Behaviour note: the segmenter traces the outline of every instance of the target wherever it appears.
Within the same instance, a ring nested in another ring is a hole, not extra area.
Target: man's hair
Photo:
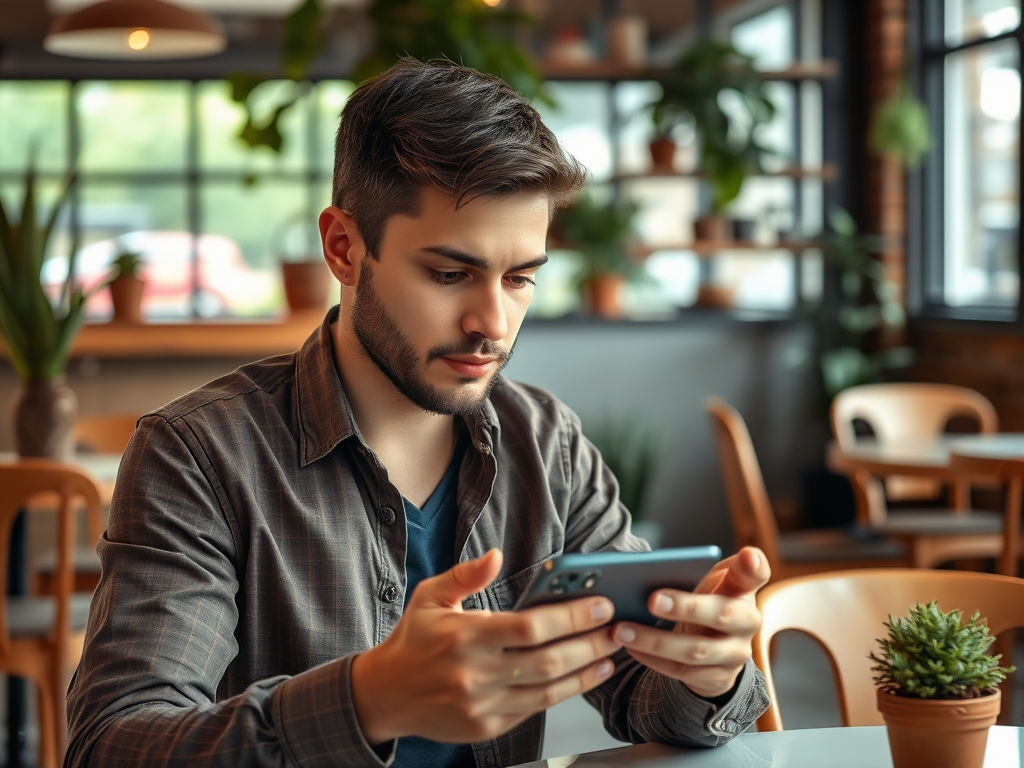
[[[452,197],[457,208],[481,196],[500,197],[521,192],[535,192],[548,195],[550,212],[567,204],[586,183],[589,174],[579,162],[563,151],[552,132],[543,124],[537,112],[523,98],[501,80],[440,58],[425,63],[406,57],[385,72],[359,86],[344,106],[336,139],[332,204],[353,216],[369,254],[377,259],[386,221],[395,214],[416,215],[421,208],[421,192],[429,187]]]

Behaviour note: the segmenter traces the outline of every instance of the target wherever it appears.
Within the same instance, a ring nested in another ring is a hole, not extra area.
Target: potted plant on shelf
[[[77,408],[76,394],[67,386],[64,374],[70,346],[83,321],[86,294],[75,281],[74,259],[76,249],[72,247],[67,276],[55,306],[44,289],[41,276],[47,245],[70,188],[69,177],[46,222],[39,225],[34,169],[30,166],[24,177],[24,195],[19,218],[15,223],[0,201],[0,332],[6,344],[7,352],[22,385],[12,405],[15,447],[20,456],[69,459],[74,449],[73,429]]]
[[[142,311],[142,302],[145,285],[144,279],[140,276],[142,264],[141,254],[123,251],[117,255],[112,263],[109,278],[108,288],[110,292],[113,309],[113,322],[138,324],[143,322]]]
[[[653,432],[639,427],[635,419],[623,418],[619,420],[608,419],[592,430],[586,430],[586,435],[600,452],[605,463],[619,482],[619,499],[630,512],[632,519],[631,529],[634,534],[643,538],[654,548],[658,548],[661,540],[661,527],[657,521],[649,518],[646,504],[651,480],[658,463],[658,440]]]
[[[683,125],[692,126],[699,144],[698,173],[707,179],[710,187],[710,212],[695,221],[695,238],[704,242],[728,239],[723,215],[726,208],[739,195],[747,175],[764,171],[763,161],[774,153],[759,140],[759,128],[774,118],[776,107],[767,95],[764,81],[754,68],[752,58],[743,54],[729,43],[712,39],[704,39],[687,49],[669,70],[657,77],[662,86],[662,95],[653,105],[652,115],[657,136],[666,136]]]
[[[633,236],[634,220],[639,207],[633,202],[612,200],[606,204],[597,203],[588,191],[578,195],[571,205],[558,211],[554,224],[560,245],[579,252],[583,259],[578,278],[588,308],[599,316],[613,318],[622,316],[621,289],[623,282],[638,273],[640,265],[629,255],[628,246]]]
[[[933,601],[926,605],[918,604],[906,618],[889,617],[887,638],[880,640],[881,652],[869,656],[875,663],[878,708],[886,723],[894,768],[982,768],[989,729],[999,715],[1001,699],[997,685],[1016,669],[999,666],[1000,655],[990,656],[986,654],[994,640],[987,626],[979,623],[978,612],[965,622],[959,609],[943,613]]]
[[[304,211],[300,211],[283,220],[273,235],[274,247],[280,260],[282,283],[288,308],[291,313],[326,312],[332,288],[337,285],[323,258],[319,236],[311,222],[315,221],[315,216]]]

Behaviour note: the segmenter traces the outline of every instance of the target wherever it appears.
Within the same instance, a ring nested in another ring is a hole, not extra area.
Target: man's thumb
[[[464,598],[482,590],[492,582],[499,572],[503,559],[502,552],[497,549],[491,549],[480,558],[457,564],[450,569],[432,578],[423,580],[417,589],[414,598],[420,607],[451,607],[460,606]]]

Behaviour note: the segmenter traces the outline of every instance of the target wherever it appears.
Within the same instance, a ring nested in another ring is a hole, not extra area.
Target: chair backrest
[[[831,406],[831,425],[834,437],[841,449],[853,448],[857,440],[853,423],[858,418],[869,424],[880,444],[891,445],[938,437],[953,416],[971,416],[978,421],[980,433],[995,433],[998,429],[998,420],[994,407],[984,396],[970,389],[952,385],[916,383],[870,384],[851,388],[836,395]]]
[[[76,445],[97,453],[119,454],[124,452],[128,442],[135,430],[139,414],[109,414],[78,418],[74,427]]]
[[[0,595],[7,593],[7,563],[13,524],[19,513],[33,510],[32,499],[44,496],[48,499],[57,499],[57,562],[54,574],[54,594],[57,604],[56,622],[51,639],[68,638],[70,631],[70,599],[73,589],[74,557],[78,504],[85,503],[90,517],[99,516],[101,511],[100,493],[95,480],[78,467],[44,459],[22,459],[16,462],[0,464]],[[0,651],[6,652],[9,639],[5,611],[0,610]]]
[[[768,654],[773,636],[784,629],[801,630],[822,644],[832,665],[843,725],[859,726],[884,724],[876,708],[873,663],[867,656],[878,649],[877,639],[886,635],[884,623],[890,615],[905,616],[914,605],[935,600],[943,611],[959,609],[968,617],[979,611],[994,635],[1024,625],[1024,579],[975,572],[892,568],[836,571],[784,580],[763,588],[756,599],[764,622],[753,644],[754,661],[765,674],[772,705],[758,720],[758,730],[781,730],[783,726]]]
[[[779,532],[750,435],[741,416],[732,406],[717,398],[710,398],[705,401],[705,408],[711,416],[724,484],[728,500],[736,549],[750,545],[759,547],[765,554],[773,570],[780,564]]]

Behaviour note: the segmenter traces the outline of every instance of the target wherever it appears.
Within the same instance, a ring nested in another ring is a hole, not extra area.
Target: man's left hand
[[[769,581],[770,569],[762,550],[747,546],[735,554],[717,563],[692,593],[667,589],[658,590],[649,597],[648,608],[655,617],[676,622],[675,632],[622,621],[613,627],[613,636],[639,662],[667,676],[683,682],[691,691],[704,698],[712,698],[726,694],[732,689],[740,673],[751,656],[751,640],[761,626],[761,615],[755,604],[755,593]]]

